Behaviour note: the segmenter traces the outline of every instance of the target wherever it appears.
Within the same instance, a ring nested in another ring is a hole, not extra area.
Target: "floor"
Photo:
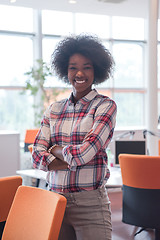
[[[133,226],[126,224],[122,222],[122,193],[120,189],[116,189],[114,190],[109,190],[109,195],[111,203],[112,217],[112,228],[113,226],[112,240],[154,240],[154,231],[152,230],[147,231],[143,231],[134,237],[134,233],[135,233],[141,229]]]

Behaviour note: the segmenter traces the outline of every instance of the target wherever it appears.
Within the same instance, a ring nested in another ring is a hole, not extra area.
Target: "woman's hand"
[[[57,158],[63,161],[64,161],[63,154],[62,156],[62,151],[63,147],[61,146],[56,145],[51,151],[50,153],[56,157]]]
[[[64,161],[57,158],[55,158],[48,166],[49,171],[53,170],[57,171],[55,170],[61,170],[68,169],[68,163]]]
[[[63,154],[62,156],[62,151],[63,147],[61,146],[56,145],[55,148],[54,146],[50,153],[54,156],[57,157],[48,165],[48,169],[51,170],[63,170],[68,168],[68,163],[64,161]]]

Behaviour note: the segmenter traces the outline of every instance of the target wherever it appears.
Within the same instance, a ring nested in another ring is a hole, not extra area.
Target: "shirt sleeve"
[[[40,169],[44,171],[48,171],[48,166],[55,158],[52,154],[48,153],[48,150],[51,145],[51,140],[50,125],[49,118],[50,112],[50,108],[48,108],[45,113],[43,119],[41,123],[41,127],[36,137],[34,142],[33,149],[32,158],[33,168],[37,168]]]
[[[65,161],[67,161],[70,166],[71,171],[72,169],[74,170],[76,166],[84,165],[88,163],[97,153],[101,148],[106,149],[112,137],[115,125],[117,108],[115,103],[112,99],[106,102],[102,103],[97,109],[94,118],[94,120],[92,128],[85,137],[82,143],[83,144],[75,145],[69,145],[64,147],[62,151],[63,156]]]

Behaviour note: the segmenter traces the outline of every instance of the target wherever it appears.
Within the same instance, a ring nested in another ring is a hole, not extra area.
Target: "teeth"
[[[85,80],[81,80],[80,82],[80,80],[76,80],[77,83],[81,83],[80,84],[85,82]]]

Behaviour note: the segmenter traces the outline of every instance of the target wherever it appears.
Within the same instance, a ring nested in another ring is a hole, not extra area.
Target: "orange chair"
[[[2,240],[14,240],[12,239],[21,240],[57,240],[58,238],[64,214],[67,201],[65,197],[59,194],[46,190],[34,187],[20,186],[17,191],[12,205],[7,219],[2,237]]]
[[[18,176],[8,176],[10,177],[6,177],[0,178],[0,240],[2,235],[4,227],[9,211],[15,195],[17,189],[21,184],[22,186],[22,177]]]
[[[159,143],[159,156],[160,154],[160,139],[158,143]]]
[[[149,228],[151,229],[155,229],[156,240],[160,240],[160,156],[134,155],[136,154],[119,154],[119,161],[121,169],[123,185],[123,200],[122,217],[122,221],[125,223],[143,228],[141,230]]]
[[[39,130],[40,129],[27,129],[26,131],[25,138],[25,142],[24,140],[25,145],[24,148],[25,152],[26,152],[30,151],[29,147],[28,149],[29,145],[33,144],[36,136]]]

